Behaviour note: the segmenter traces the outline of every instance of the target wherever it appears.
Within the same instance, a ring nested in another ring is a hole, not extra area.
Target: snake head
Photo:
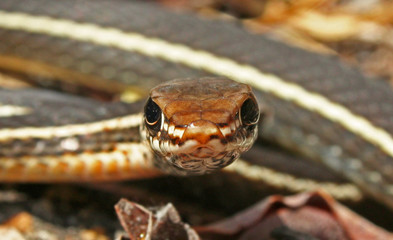
[[[156,162],[158,167],[167,172],[180,175],[204,174],[223,168],[239,158],[240,154],[251,147],[257,137],[257,125],[259,118],[259,108],[255,97],[248,85],[240,83],[222,77],[217,78],[178,79],[164,83],[152,89],[144,110],[144,117],[141,132],[143,138],[147,140],[157,157]]]

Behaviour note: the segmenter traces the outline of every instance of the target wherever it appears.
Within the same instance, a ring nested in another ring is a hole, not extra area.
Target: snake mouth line
[[[205,146],[199,146],[197,147],[189,153],[190,156],[194,158],[199,158],[204,159],[210,157],[214,157],[218,155],[213,147],[209,147],[204,145]]]

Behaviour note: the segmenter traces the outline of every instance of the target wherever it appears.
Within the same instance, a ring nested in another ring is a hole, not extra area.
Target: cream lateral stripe
[[[55,137],[67,137],[77,135],[93,134],[99,132],[110,130],[121,129],[127,128],[136,127],[140,125],[142,120],[142,113],[122,117],[90,123],[68,125],[49,127],[28,127],[13,129],[0,129],[0,141],[16,139],[34,138],[47,139]]]
[[[234,172],[239,174],[251,180],[264,182],[266,185],[271,186],[277,188],[285,188],[291,191],[295,192],[314,191],[320,189],[322,189],[331,195],[335,198],[339,200],[348,200],[357,201],[362,198],[362,194],[360,190],[355,186],[351,184],[341,184],[329,183],[317,182],[313,180],[309,179],[304,179],[295,177],[289,174],[281,173],[275,171],[261,166],[252,165],[241,159],[239,159],[227,167],[223,169],[223,171]]]
[[[32,109],[24,107],[13,105],[1,105],[1,102],[0,105],[0,117],[9,117],[21,115],[26,115],[32,112]]]
[[[40,169],[40,167],[36,168],[35,166],[45,164],[49,169],[56,168],[57,164],[65,163],[68,167],[69,171],[64,175],[56,175],[59,179],[63,178],[66,179],[80,173],[76,173],[72,170],[82,162],[86,166],[84,176],[88,178],[102,177],[108,174],[114,162],[116,165],[118,177],[127,177],[133,176],[137,177],[146,176],[146,174],[155,175],[161,175],[160,171],[154,167],[152,151],[150,149],[147,145],[139,143],[124,143],[116,145],[116,151],[108,152],[104,152],[82,153],[75,155],[45,156],[25,156],[20,158],[16,161],[12,158],[4,157],[0,157],[0,180],[2,180],[2,171],[7,173],[7,169],[17,166],[24,165],[25,175],[18,176],[19,181],[28,180],[30,176],[29,171],[36,169]],[[95,170],[98,162],[101,167],[101,171],[98,176]],[[48,178],[46,174],[42,175],[42,179]],[[76,181],[81,180],[78,177]]]
[[[85,23],[77,23],[69,20],[61,19],[55,19],[44,16],[35,16],[22,13],[11,13],[0,11],[0,27],[31,32],[48,34],[53,36],[69,38],[105,46],[110,46],[129,51],[134,51],[146,55],[154,57],[158,57],[168,61],[180,63],[195,68],[200,68],[212,73],[228,77],[240,82],[246,83],[259,90],[269,92],[283,99],[294,102],[308,110],[316,112],[330,120],[339,123],[347,129],[379,147],[393,158],[393,138],[389,133],[380,128],[375,126],[364,118],[353,113],[343,106],[333,102],[318,94],[310,92],[298,85],[286,82],[276,76],[263,73],[254,67],[240,64],[230,59],[216,56],[207,52],[194,50],[183,45],[175,44],[158,39],[152,39],[136,33],[128,33],[112,28],[106,28],[91,24]]]

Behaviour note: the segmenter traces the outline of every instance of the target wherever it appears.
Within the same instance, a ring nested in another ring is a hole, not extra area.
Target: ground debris
[[[107,237],[98,230],[88,229],[81,229],[72,227],[65,228],[48,223],[26,212],[21,212],[0,225],[0,233],[1,239],[8,240],[58,240],[62,239],[69,240],[107,240],[110,238]]]
[[[182,222],[176,209],[170,203],[162,207],[152,208],[148,209],[140,205],[122,198],[115,206],[116,211],[122,225],[131,240],[164,240],[168,239],[185,240],[196,240],[200,239],[196,232],[187,224]]]

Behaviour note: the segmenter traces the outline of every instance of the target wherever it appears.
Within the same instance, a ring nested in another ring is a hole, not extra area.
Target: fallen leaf
[[[269,197],[266,199],[230,218],[205,226],[195,228],[203,239],[236,239],[240,240],[267,239],[281,239],[275,237],[285,234],[288,229],[299,234],[303,238],[288,238],[291,239],[343,239],[353,240],[372,239],[376,239],[384,240],[393,239],[392,234],[380,228],[353,212],[336,201],[324,192],[316,191],[318,192],[304,193],[287,197],[277,195]]]

